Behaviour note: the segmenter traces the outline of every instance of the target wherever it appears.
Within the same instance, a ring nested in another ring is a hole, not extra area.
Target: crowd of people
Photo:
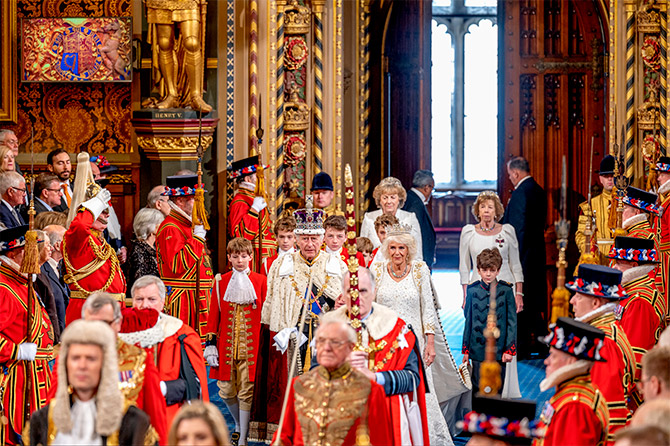
[[[315,175],[303,206],[271,216],[255,174],[262,167],[257,156],[235,161],[228,172],[237,189],[229,208],[227,262],[214,273],[204,223],[193,221],[198,175],[183,170],[149,191],[147,206],[134,215],[132,240],[126,244],[106,184],[114,167],[102,156],[78,155],[74,173],[71,154],[58,148],[47,155],[48,170],[27,183],[14,159],[18,142],[12,132],[2,131],[0,135],[0,349],[2,360],[0,444],[243,444],[257,440],[279,444],[453,444],[453,435],[473,435],[473,445],[494,441],[548,444],[638,444],[647,437],[669,442],[664,420],[670,413],[670,335],[662,333],[668,321],[666,277],[670,263],[670,217],[662,212],[664,178],[670,179],[670,159],[659,161],[660,196],[628,187],[624,200],[626,236],[617,236],[599,258],[604,265],[582,264],[569,284],[574,319],[560,318],[546,331],[546,287],[536,260],[545,253],[533,215],[547,205],[523,158],[511,160],[507,168],[515,189],[506,211],[494,191],[481,192],[472,209],[476,223],[462,228],[459,265],[464,309],[463,365],[454,361],[439,317],[440,304],[431,275],[435,254],[435,231],[426,207],[435,185],[431,171],[417,171],[409,191],[395,177],[384,178],[372,193],[379,210],[364,214],[359,238],[350,230],[351,222],[334,204],[333,180],[324,171]],[[521,401],[515,358],[546,353],[544,389],[557,389],[537,421],[534,402]],[[482,365],[490,360],[486,345],[496,330],[494,362],[501,364],[502,398],[470,397],[488,379]],[[235,423],[229,434],[220,410],[208,400],[215,388]],[[36,275],[25,266],[33,256],[40,266]],[[497,327],[490,332],[491,313]]]

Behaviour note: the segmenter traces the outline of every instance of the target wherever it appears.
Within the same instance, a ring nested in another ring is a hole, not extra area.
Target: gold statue
[[[160,101],[150,98],[142,103],[144,107],[171,108],[191,106],[192,109],[208,113],[213,108],[202,99],[203,90],[205,21],[207,4],[206,0],[144,0],[147,11],[147,21],[149,25],[148,41],[152,46],[152,71],[154,85],[159,88]],[[175,42],[175,26],[179,26],[179,37]]]

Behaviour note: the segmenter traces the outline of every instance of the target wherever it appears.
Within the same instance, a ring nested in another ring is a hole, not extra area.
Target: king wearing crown
[[[279,420],[283,398],[287,383],[293,378],[288,376],[292,354],[295,348],[300,348],[295,371],[297,375],[310,370],[312,353],[310,345],[318,324],[320,315],[333,309],[335,301],[341,294],[341,281],[348,268],[338,257],[329,255],[321,251],[324,237],[323,210],[313,208],[312,196],[306,196],[306,208],[295,211],[298,252],[284,255],[273,263],[268,274],[268,284],[266,300],[263,305],[261,316],[262,329],[258,357],[263,360],[256,367],[256,386],[250,431],[250,441],[271,439]],[[299,332],[302,311],[306,311],[303,331]]]

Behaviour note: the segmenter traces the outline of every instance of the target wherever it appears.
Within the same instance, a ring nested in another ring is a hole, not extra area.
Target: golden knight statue
[[[213,108],[203,100],[204,55],[205,23],[207,4],[206,0],[144,0],[147,12],[147,21],[149,25],[148,43],[152,44],[152,77],[154,85],[160,90],[160,100],[150,98],[142,103],[144,107],[165,109],[190,106],[194,110],[209,113]],[[175,40],[175,26],[179,26],[179,37]]]

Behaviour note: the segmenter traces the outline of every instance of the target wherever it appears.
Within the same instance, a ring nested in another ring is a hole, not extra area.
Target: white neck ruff
[[[609,313],[613,313],[619,304],[611,302],[599,307],[584,315],[574,319],[581,322],[588,323],[594,319],[598,317]]]
[[[622,227],[623,229],[627,229],[632,226],[634,225],[648,220],[648,217],[646,213],[641,213],[643,214],[638,214],[628,218],[622,223]]]
[[[622,273],[622,285],[624,286],[628,283],[632,281],[640,278],[649,274],[656,266],[654,265],[641,265],[643,266],[634,267],[627,270]]]
[[[541,393],[564,382],[576,376],[587,373],[593,365],[593,362],[585,359],[580,359],[573,363],[562,367],[561,367],[541,381],[540,386]]]

